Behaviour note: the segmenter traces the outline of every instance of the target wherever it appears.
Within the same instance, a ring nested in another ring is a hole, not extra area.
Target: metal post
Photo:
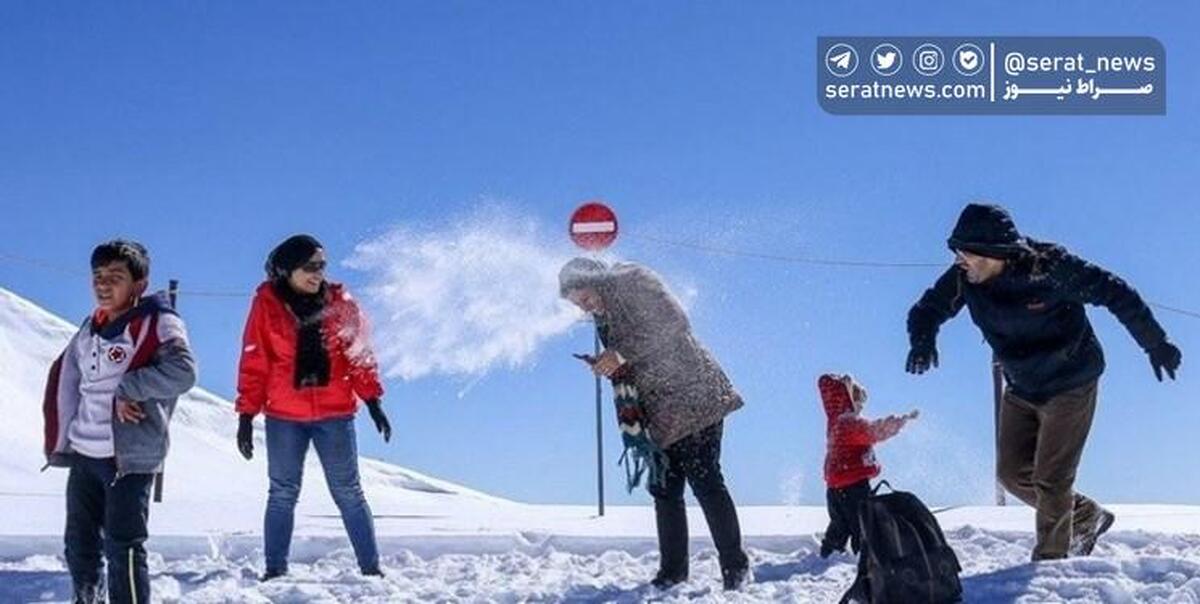
[[[597,469],[598,507],[598,513],[602,518],[605,513],[603,458],[602,399],[602,385],[600,376],[596,376],[595,383],[596,423]],[[601,344],[598,331],[594,335],[594,344],[595,356],[599,356],[601,352]]]
[[[153,501],[156,503],[161,503],[163,498],[164,478],[164,472],[155,473],[153,488]],[[179,286],[179,281],[172,278],[169,282],[168,292],[169,302],[173,310],[177,307],[177,302]]]
[[[1006,506],[1005,490],[999,480],[1000,414],[1004,393],[1004,377],[1001,363],[997,357],[993,354],[992,366],[994,409],[994,436],[996,465],[994,474],[995,484],[996,506]]]

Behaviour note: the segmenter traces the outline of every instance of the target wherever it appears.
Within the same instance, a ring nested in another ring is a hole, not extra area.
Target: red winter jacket
[[[820,377],[818,384],[827,418],[827,451],[824,472],[828,488],[844,488],[879,475],[881,468],[874,455],[873,445],[894,436],[904,424],[904,420],[895,416],[873,421],[865,420],[854,410],[848,385],[838,376],[826,374]]]
[[[294,386],[294,365],[298,334],[298,321],[268,281],[258,288],[246,323],[239,369],[237,412],[251,415],[262,412],[271,417],[295,421],[313,421],[355,415],[359,399],[364,401],[381,398],[383,392],[378,376],[376,363],[369,344],[365,319],[356,303],[340,284],[328,283],[322,330],[330,364],[330,380],[328,386],[308,387],[298,390]]]

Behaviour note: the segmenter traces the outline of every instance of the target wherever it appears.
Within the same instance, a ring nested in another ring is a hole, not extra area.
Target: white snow
[[[460,221],[438,227],[417,229],[399,225],[357,246],[347,265],[368,274],[368,285],[361,290],[372,317],[376,353],[386,376],[410,379],[435,374],[478,376],[497,368],[527,366],[540,346],[553,337],[566,332],[582,318],[577,308],[558,297],[558,270],[570,256],[560,243],[557,247],[535,220],[515,218],[498,207],[486,206]]]
[[[652,509],[643,506],[610,507],[602,519],[590,507],[533,505],[507,501],[379,461],[363,459],[364,486],[376,517],[386,579],[362,579],[314,459],[309,467],[298,514],[291,576],[261,585],[255,578],[262,571],[260,526],[267,488],[263,444],[253,462],[244,462],[233,448],[234,418],[230,403],[197,388],[181,401],[172,429],[173,447],[168,463],[165,502],[151,505],[150,563],[156,602],[637,602],[641,601],[834,602],[853,579],[854,561],[844,554],[824,561],[814,553],[826,520],[824,508],[799,506],[750,506],[739,510],[757,582],[732,597],[721,592],[716,560],[699,510],[689,510],[693,542],[691,582],[664,594],[644,587],[658,566]],[[966,602],[1200,602],[1200,506],[1115,505],[1118,522],[1091,557],[1036,565],[1029,563],[1034,515],[1027,507],[963,507],[939,511],[938,516],[962,563]],[[0,288],[0,558],[0,602],[68,601],[70,584],[61,556],[65,471],[41,471],[41,400],[45,371],[75,327]]]

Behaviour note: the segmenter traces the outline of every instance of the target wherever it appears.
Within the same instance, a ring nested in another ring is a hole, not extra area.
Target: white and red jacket
[[[818,384],[827,419],[827,452],[824,469],[824,474],[827,486],[833,489],[845,488],[880,475],[881,467],[875,457],[873,445],[896,435],[906,422],[902,417],[894,416],[872,421],[862,418],[855,409],[852,399],[851,387],[838,376],[826,374],[821,376]]]
[[[183,321],[170,307],[165,292],[141,299],[137,306],[115,320],[107,321],[99,313],[86,320],[50,370],[43,404],[44,420],[44,451],[49,465],[67,466],[71,455],[78,454],[99,458],[115,457],[119,474],[158,472],[169,447],[168,425],[178,397],[192,388],[196,381],[196,369]],[[117,397],[139,403],[147,417],[136,424],[111,421]]]
[[[359,307],[342,285],[330,282],[326,288],[326,304],[322,312],[322,337],[330,362],[330,380],[326,386],[295,388],[294,378],[299,322],[269,281],[259,287],[254,298],[243,336],[243,348],[240,360],[236,409],[238,413],[255,415],[261,412],[273,418],[307,422],[355,415],[359,401],[378,400],[383,394],[375,359],[370,346],[366,321]]]

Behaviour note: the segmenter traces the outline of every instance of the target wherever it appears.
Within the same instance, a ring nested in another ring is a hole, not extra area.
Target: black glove
[[[378,399],[366,401],[366,403],[369,413],[377,429],[387,443],[390,440],[392,430],[390,423],[385,414]]]
[[[254,447],[253,444],[253,415],[247,414],[241,414],[239,417],[239,424],[237,434],[237,443],[238,449],[242,456],[247,460],[252,459]]]
[[[1181,351],[1173,344],[1165,340],[1160,344],[1149,352],[1150,362],[1158,381],[1163,382],[1163,371],[1165,370],[1168,376],[1173,380],[1176,378],[1176,372],[1181,363],[1182,357]]]
[[[911,349],[907,359],[906,367],[906,371],[911,374],[921,375],[933,368],[938,367],[938,353],[935,346],[929,345],[923,345],[921,346],[915,346]]]
[[[835,550],[833,545],[826,541],[822,541],[820,548],[819,554],[822,559],[827,559],[832,555]]]

